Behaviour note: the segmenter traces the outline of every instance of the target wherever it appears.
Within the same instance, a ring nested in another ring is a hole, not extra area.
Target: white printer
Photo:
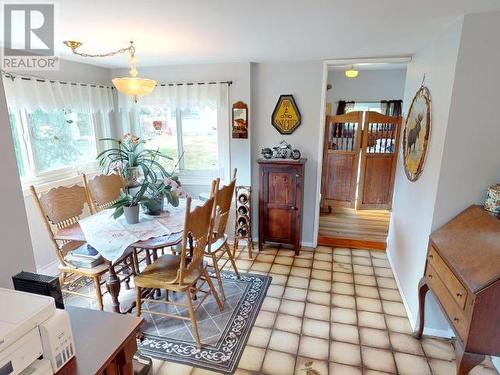
[[[20,374],[41,375],[52,374],[56,372],[75,355],[74,350],[74,344],[69,317],[66,311],[55,308],[54,298],[50,297],[0,288],[0,375],[15,375]],[[43,360],[38,359],[43,356]]]

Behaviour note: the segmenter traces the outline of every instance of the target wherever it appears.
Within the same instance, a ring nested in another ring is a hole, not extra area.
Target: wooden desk
[[[67,306],[66,310],[70,316],[72,330],[75,343],[76,357],[66,364],[56,375],[133,375],[132,358],[137,349],[136,336],[143,319],[130,315],[122,315],[106,312],[75,307]]]

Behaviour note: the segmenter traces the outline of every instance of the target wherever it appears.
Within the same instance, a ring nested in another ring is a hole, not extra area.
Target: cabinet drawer
[[[445,286],[449,291],[451,295],[461,309],[464,309],[467,297],[467,292],[465,288],[462,284],[448,267],[444,261],[433,247],[429,245],[428,261],[432,266],[435,270],[435,272],[440,278],[443,282]]]
[[[444,309],[452,325],[454,326],[455,330],[464,343],[466,340],[469,326],[469,322],[461,308],[456,304],[454,299],[447,287],[445,286],[444,281],[440,279],[440,276],[436,269],[429,263],[427,263],[426,271],[425,275],[430,289],[432,290]]]

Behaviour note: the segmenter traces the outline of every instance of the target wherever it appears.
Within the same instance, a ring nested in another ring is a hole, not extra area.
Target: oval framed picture
[[[405,124],[403,135],[403,153],[404,169],[408,179],[413,182],[417,180],[422,172],[427,151],[431,128],[431,98],[430,93],[427,87],[422,86],[415,95],[412,101]]]

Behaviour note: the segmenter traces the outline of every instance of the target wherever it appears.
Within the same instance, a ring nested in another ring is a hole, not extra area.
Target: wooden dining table
[[[146,240],[138,241],[129,246],[134,249],[157,250],[176,245],[182,241],[182,230],[171,233]],[[122,311],[120,306],[119,297],[121,286],[121,282],[118,276],[115,268],[118,262],[113,262],[106,260],[109,274],[106,281],[106,287],[111,297],[113,311],[117,313],[129,313],[133,306]],[[79,223],[76,223],[71,226],[57,231],[55,235],[56,240],[87,242]],[[169,220],[178,223],[185,216],[185,211],[177,209],[170,213],[168,218],[164,218],[163,222],[168,224]],[[204,203],[194,199],[192,205],[200,205]],[[192,248],[192,244],[188,247]]]

